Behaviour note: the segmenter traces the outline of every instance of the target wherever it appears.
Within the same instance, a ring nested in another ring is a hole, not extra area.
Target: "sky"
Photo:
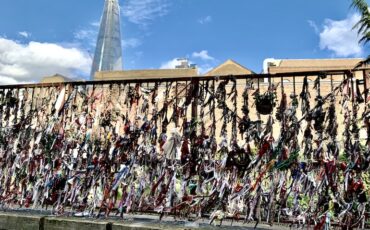
[[[358,44],[357,32],[351,28],[359,19],[359,14],[350,7],[351,0],[260,0],[256,1],[246,0],[120,0],[124,69],[145,69],[174,68],[177,58],[185,57],[198,66],[200,73],[205,73],[228,59],[232,59],[257,73],[262,73],[263,61],[267,58],[285,59],[328,58],[341,58],[364,57],[369,54],[369,47]],[[0,84],[9,84],[37,82],[44,76],[49,76],[57,73],[76,79],[88,79],[100,20],[104,4],[102,0],[0,0]]]

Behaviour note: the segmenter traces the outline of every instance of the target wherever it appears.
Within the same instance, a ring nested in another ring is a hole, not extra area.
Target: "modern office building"
[[[105,4],[101,20],[99,34],[98,33],[97,43],[96,47],[90,76],[91,80],[94,80],[95,73],[101,71],[114,71],[123,69],[122,50],[121,39],[120,16],[120,8],[118,0],[105,0]]]

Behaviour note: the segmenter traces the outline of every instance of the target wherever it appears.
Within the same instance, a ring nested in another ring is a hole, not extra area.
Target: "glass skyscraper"
[[[90,76],[91,80],[95,80],[94,79],[95,72],[102,71],[122,70],[122,54],[120,22],[120,8],[118,0],[105,0],[105,4],[103,14],[101,19],[100,28],[97,40],[97,44],[96,47]]]

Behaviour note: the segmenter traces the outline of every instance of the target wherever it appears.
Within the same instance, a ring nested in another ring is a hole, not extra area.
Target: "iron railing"
[[[37,208],[52,205],[56,214],[61,214],[67,209],[75,213],[93,215],[96,209],[108,215],[112,209],[119,213],[130,212],[155,212],[180,216],[208,216],[210,220],[228,218],[273,222],[306,220],[309,224],[318,223],[329,216],[329,211],[335,214],[330,221],[340,224],[364,226],[367,207],[364,201],[368,192],[364,187],[368,175],[370,119],[367,106],[369,82],[366,69],[358,71],[342,70],[227,76],[202,76],[175,78],[90,81],[0,86],[0,204],[12,208],[22,207]]]

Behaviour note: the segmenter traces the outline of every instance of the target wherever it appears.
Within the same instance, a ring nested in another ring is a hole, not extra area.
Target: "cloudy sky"
[[[173,68],[177,57],[186,57],[198,65],[200,72],[205,72],[228,59],[234,60],[258,73],[262,71],[262,61],[267,58],[334,58],[363,57],[368,54],[369,49],[358,44],[358,36],[351,28],[360,16],[350,8],[350,0],[260,0],[256,1],[236,0],[121,0],[124,69]],[[43,76],[59,73],[74,78],[88,78],[100,19],[104,0],[1,0],[0,7],[0,84],[13,84],[23,82],[37,82]]]

